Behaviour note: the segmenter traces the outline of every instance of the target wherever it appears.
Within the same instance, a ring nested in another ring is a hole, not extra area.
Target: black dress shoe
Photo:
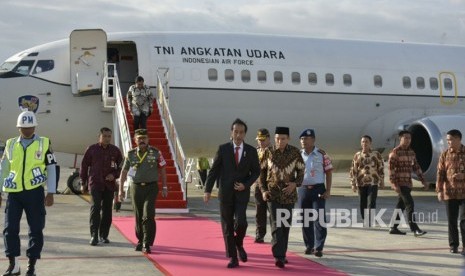
[[[247,254],[243,247],[237,247],[238,255],[239,255],[239,259],[243,262],[247,262],[248,259]]]
[[[307,248],[305,251],[305,255],[310,255],[314,254],[315,250],[314,248]]]
[[[450,249],[450,253],[455,253],[453,254],[458,253],[460,253],[458,251],[458,247],[451,247]]]
[[[314,254],[316,257],[322,257],[323,255],[322,251],[317,250]]]
[[[237,258],[231,258],[230,262],[228,263],[227,268],[234,268],[239,266],[239,263]]]
[[[287,258],[285,258],[284,261],[285,264],[288,264],[289,263]]]
[[[419,229],[414,231],[414,236],[417,237],[425,235],[427,232],[425,231],[423,231]]]
[[[398,229],[399,228],[391,228],[389,232],[389,234],[400,235],[406,235],[406,232],[403,232]]]
[[[28,264],[27,270],[25,275],[28,276],[36,276],[35,271],[35,265],[37,260],[35,259],[29,259]]]
[[[139,243],[135,246],[135,251],[142,251],[143,245]]]
[[[96,246],[98,243],[98,238],[96,237],[92,237],[89,243],[91,246]]]
[[[264,239],[259,237],[256,237],[254,241],[256,243],[264,243]]]
[[[15,257],[9,257],[10,262],[8,267],[7,269],[2,276],[20,275],[21,273],[19,265],[19,263],[16,263],[15,260],[16,260]]]
[[[275,263],[275,267],[276,266],[280,268],[284,268],[285,266],[285,261],[281,259],[276,259]]]
[[[107,238],[100,238],[100,242],[102,243],[106,243],[106,244],[110,243],[109,239]]]
[[[25,275],[28,276],[36,276],[35,272],[35,268],[34,267],[30,268],[28,266],[28,270],[27,270]]]
[[[147,246],[144,246],[142,252],[143,250],[143,253],[147,254],[151,254],[152,253],[151,249],[149,245],[145,245]]]

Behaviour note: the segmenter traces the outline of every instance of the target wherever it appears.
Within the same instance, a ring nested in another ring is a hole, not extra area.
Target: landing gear
[[[67,181],[67,186],[73,193],[78,195],[81,194],[81,180],[79,176],[79,172],[75,171],[70,176]]]

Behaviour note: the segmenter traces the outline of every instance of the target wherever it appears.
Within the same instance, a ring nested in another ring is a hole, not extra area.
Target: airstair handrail
[[[126,116],[124,102],[118,78],[115,70],[114,83],[114,92],[116,96],[116,103],[115,107],[116,112],[116,116],[121,139],[121,143],[124,155],[126,156],[127,152],[132,149],[131,136]]]
[[[115,139],[115,144],[121,148],[125,156],[129,150],[132,149],[131,137],[125,112],[124,100],[122,95],[115,63],[105,63],[104,68],[104,72],[102,90],[102,99],[104,103],[104,108],[113,108],[113,120]],[[109,95],[109,88],[113,88],[113,95]],[[111,72],[110,77],[109,75],[109,71]],[[112,103],[111,99],[113,99],[113,105]]]
[[[177,165],[178,174],[181,176],[180,178],[182,182],[182,188],[184,191],[184,197],[186,197],[186,191],[184,175],[185,170],[186,166],[186,159],[177,133],[176,128],[169,109],[168,104],[165,97],[164,88],[160,79],[158,72],[157,73],[157,102],[162,118],[163,124],[168,137],[168,141],[172,150],[174,160]]]
[[[114,91],[117,81],[119,85],[116,69],[116,64],[114,63],[109,63],[105,62],[104,67],[102,87],[102,99],[104,107],[105,108],[109,109],[114,108],[115,104],[115,97],[117,96],[113,92],[111,96],[109,92],[110,91]]]

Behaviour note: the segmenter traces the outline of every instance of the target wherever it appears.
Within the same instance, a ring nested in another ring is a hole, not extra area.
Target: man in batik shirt
[[[414,202],[411,195],[412,185],[412,171],[414,171],[426,190],[428,189],[427,183],[425,182],[422,171],[417,161],[415,153],[410,146],[412,137],[410,131],[404,130],[399,132],[400,143],[398,147],[394,148],[389,155],[389,175],[391,186],[399,195],[396,209],[400,209],[402,212],[406,210],[408,217],[409,226],[415,237],[424,235],[426,232],[421,230],[415,221],[414,208]],[[407,234],[399,230],[398,227],[399,223],[394,223],[391,228],[389,234],[404,235]],[[399,212],[396,217],[396,222],[400,221]]]
[[[285,127],[277,127],[275,133],[275,145],[265,151],[265,155],[260,166],[261,171],[260,176],[260,188],[262,192],[263,198],[267,202],[270,215],[270,220],[272,236],[272,252],[275,259],[275,265],[281,268],[285,267],[290,226],[292,219],[292,210],[297,199],[297,194],[296,187],[300,186],[303,179],[305,166],[299,151],[295,146],[288,145],[289,139],[289,128]],[[278,208],[280,212],[285,211],[289,214],[287,221],[287,226],[284,222],[277,224],[277,216]]]
[[[370,219],[372,215],[371,212],[376,209],[376,202],[378,191],[378,186],[384,189],[384,162],[380,152],[371,150],[372,138],[365,134],[361,139],[361,144],[362,150],[358,152],[354,155],[350,172],[351,183],[353,192],[358,190],[360,201],[360,208],[361,216],[364,221],[365,225],[370,226]],[[368,216],[365,221],[365,212]]]
[[[447,132],[447,137],[448,149],[441,154],[438,164],[436,189],[439,201],[444,201],[446,207],[446,211],[448,219],[448,232],[450,251],[452,253],[458,253],[458,247],[460,243],[459,238],[457,220],[460,219],[460,231],[462,239],[462,244],[465,243],[465,146],[461,143],[462,135],[459,130],[454,129]],[[462,249],[461,254],[465,256],[465,249]]]

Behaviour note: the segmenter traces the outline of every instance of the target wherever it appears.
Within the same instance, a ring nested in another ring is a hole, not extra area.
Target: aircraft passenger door
[[[81,30],[74,30],[70,35],[70,67],[71,85],[72,93],[79,96],[93,94],[101,93],[102,89],[104,66],[107,59],[107,36],[104,30],[98,29],[83,29]]]
[[[440,98],[441,104],[448,105],[452,105],[456,103],[457,101],[457,90],[456,79],[454,73],[450,72],[441,72],[439,75],[439,79],[440,83],[439,84]]]

